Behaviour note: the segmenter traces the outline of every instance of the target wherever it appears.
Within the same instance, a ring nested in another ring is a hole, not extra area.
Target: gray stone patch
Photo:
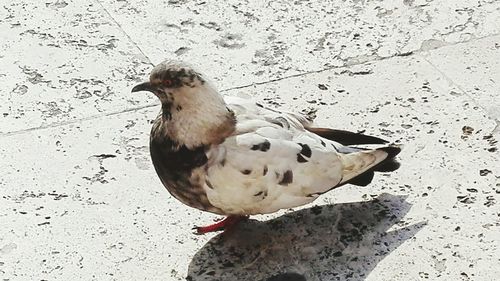
[[[242,35],[238,34],[232,34],[228,33],[228,34],[223,35],[220,39],[214,40],[214,43],[219,46],[224,48],[233,49],[239,49],[244,47],[246,43],[242,43]]]

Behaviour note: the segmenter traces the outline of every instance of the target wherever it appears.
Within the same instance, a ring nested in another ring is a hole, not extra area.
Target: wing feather
[[[349,182],[356,183],[355,179],[364,184],[371,179],[369,174],[364,178],[359,177],[367,172],[373,173],[372,169],[392,154],[383,150],[361,150],[342,146],[343,139],[338,136],[360,136],[353,133],[349,134],[342,131],[333,134],[338,141],[326,138],[323,129],[318,134],[311,130],[310,123],[298,118],[296,114],[284,113],[274,109],[270,109],[249,100],[237,98],[227,100],[228,105],[235,113],[237,119],[236,132],[219,145],[212,147],[208,153],[210,165],[207,169],[207,180],[210,184],[205,187],[210,203],[230,214],[258,214],[274,212],[280,209],[295,207],[312,202],[318,195],[338,186]],[[362,135],[363,141],[370,141],[378,144],[382,139]],[[332,136],[331,130],[327,135]],[[355,142],[352,138],[349,143]]]

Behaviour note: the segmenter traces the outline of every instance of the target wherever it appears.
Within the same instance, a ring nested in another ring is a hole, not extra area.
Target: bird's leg
[[[197,226],[194,227],[196,234],[205,234],[210,232],[214,232],[223,230],[227,230],[231,228],[241,221],[248,218],[248,216],[236,215],[230,215],[224,219],[213,224],[206,226],[199,227]]]

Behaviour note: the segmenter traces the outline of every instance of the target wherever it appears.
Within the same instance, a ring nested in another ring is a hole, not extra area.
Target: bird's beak
[[[132,92],[145,91],[154,92],[155,89],[152,86],[150,82],[144,82],[132,87],[134,88],[130,91]]]

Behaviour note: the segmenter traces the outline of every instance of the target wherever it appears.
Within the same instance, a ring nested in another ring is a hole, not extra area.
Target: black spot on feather
[[[299,152],[297,155],[297,160],[299,163],[303,163],[308,162]]]
[[[246,169],[240,172],[243,173],[241,174],[247,175],[251,173],[253,171]]]
[[[322,146],[325,147],[326,147],[326,143],[322,140],[320,140]]]
[[[268,171],[268,167],[266,164],[263,169],[263,175],[264,177],[267,173]]]
[[[278,183],[281,185],[285,185],[285,186],[293,182],[293,172],[291,170],[287,170],[283,175],[283,177],[281,181]]]
[[[335,150],[336,151],[338,152],[338,150],[336,146],[332,143],[331,145]]]
[[[311,157],[312,153],[311,149],[310,148],[307,144],[298,143],[301,147],[301,149],[300,154],[301,154],[309,158]]]
[[[257,197],[259,196],[262,196],[261,200],[262,200],[266,198],[268,194],[267,190],[263,190],[265,191],[261,191],[253,195]]]
[[[267,140],[264,141],[264,142],[254,145],[251,148],[251,150],[259,150],[263,152],[268,151],[270,148],[271,143]]]

